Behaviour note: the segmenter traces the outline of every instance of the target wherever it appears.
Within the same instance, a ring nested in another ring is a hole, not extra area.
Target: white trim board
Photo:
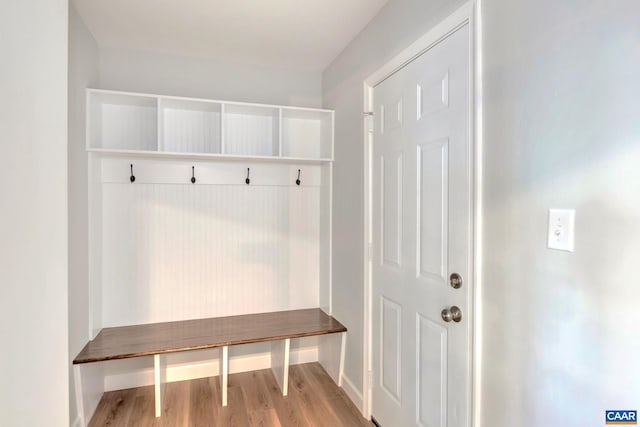
[[[343,373],[341,377],[342,379],[342,384],[341,386],[344,391],[348,397],[354,404],[357,408],[362,408],[363,402],[363,398],[362,394],[358,388],[354,384],[352,380],[351,380]]]
[[[472,23],[474,41],[473,58],[473,85],[475,101],[474,110],[474,116],[472,121],[475,153],[474,166],[475,173],[473,190],[475,195],[474,202],[474,223],[473,271],[474,275],[473,302],[472,357],[472,394],[471,403],[472,407],[471,420],[471,426],[481,426],[481,397],[480,393],[481,387],[482,323],[482,306],[481,301],[482,279],[482,265],[483,261],[482,248],[482,229],[483,219],[482,214],[483,210],[482,203],[483,198],[482,187],[483,170],[482,165],[484,143],[483,139],[482,78],[483,61],[482,50],[482,4],[483,0],[476,0]]]
[[[364,82],[366,88],[372,88],[401,69],[430,48],[465,24],[472,21],[474,14],[474,2],[468,2],[450,15],[421,37],[368,77]],[[365,101],[369,98],[365,91]],[[365,102],[365,106],[371,106]]]
[[[167,95],[125,91],[94,88],[87,88],[87,92],[98,93],[109,95],[121,95],[148,98],[154,98],[167,100],[193,102],[201,103],[224,104],[240,106],[274,108],[279,108],[289,110],[298,110],[333,113],[333,110],[320,108],[308,107],[300,107],[287,105],[256,103],[236,101],[232,101],[216,99]]]
[[[478,125],[480,86],[478,67],[480,60],[478,38],[476,22],[479,16],[479,0],[471,0],[454,12],[364,80],[363,85],[363,112],[373,112],[372,98],[373,88],[451,34],[466,24],[470,24],[470,129],[471,153],[473,157],[470,162],[473,172],[470,177],[472,184],[472,252],[471,269],[473,280],[470,293],[470,307],[474,307],[470,330],[472,335],[469,339],[471,354],[471,368],[470,425],[477,425],[479,411],[477,407],[479,384],[479,373],[475,346],[478,338],[479,322],[474,289],[479,285],[479,276],[476,267],[479,261],[479,195],[478,190],[480,185],[478,172],[480,147],[481,142]],[[366,115],[363,130],[365,172],[364,177],[364,240],[363,245],[365,256],[364,269],[364,323],[362,405],[362,414],[368,419],[371,415],[371,410],[372,334],[371,272],[370,249],[372,240],[371,219],[372,208],[371,203],[371,152],[373,121],[372,115]]]

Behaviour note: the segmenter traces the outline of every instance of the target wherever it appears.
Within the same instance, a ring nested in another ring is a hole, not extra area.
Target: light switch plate
[[[549,212],[548,235],[548,248],[572,252],[574,251],[574,236],[575,210],[569,209],[550,209]]]

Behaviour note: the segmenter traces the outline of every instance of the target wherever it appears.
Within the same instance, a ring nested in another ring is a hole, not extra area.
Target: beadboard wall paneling
[[[220,153],[220,111],[207,111],[203,109],[190,109],[170,108],[168,107],[163,109],[163,133],[162,137],[163,145],[162,150],[170,152],[197,153]]]
[[[98,116],[100,122],[96,124],[94,132],[100,132],[100,139],[101,143],[100,148],[111,149],[129,149],[148,150],[153,151],[157,150],[157,110],[156,106],[140,105],[105,104],[101,106],[101,115]],[[100,108],[96,106],[92,108]]]
[[[228,154],[252,156],[279,156],[279,128],[278,124],[279,116],[277,109],[260,107],[234,105],[225,105],[224,125],[225,141],[225,149],[224,154]]]
[[[320,187],[252,186],[233,185],[135,184],[104,183],[102,187],[103,228],[102,233],[102,327],[314,307],[319,305],[320,211]]]

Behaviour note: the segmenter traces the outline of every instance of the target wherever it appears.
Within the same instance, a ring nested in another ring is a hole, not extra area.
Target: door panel
[[[380,125],[381,133],[392,130],[396,129],[402,126],[403,118],[403,101],[401,97],[394,102],[391,102],[387,104],[382,104],[380,107],[380,118],[381,116]]]
[[[417,419],[420,425],[427,427],[446,427],[447,393],[447,328],[418,314],[417,334],[418,352],[416,359],[420,362],[417,364],[418,374],[417,397],[418,409]]]
[[[433,142],[424,144],[418,144],[418,170],[417,174],[418,184],[418,212],[417,233],[419,240],[417,249],[419,262],[418,275],[427,276],[444,282],[448,264],[448,218],[447,214],[448,200],[448,139],[444,138]]]
[[[386,298],[382,297],[381,304],[382,315],[381,340],[382,345],[381,352],[382,357],[381,362],[382,381],[381,386],[388,394],[400,404],[401,398],[401,348],[402,326],[402,307]]]
[[[434,79],[421,79],[417,86],[417,94],[418,112],[417,119],[420,120],[427,116],[443,109],[448,108],[449,104],[449,72],[448,69],[439,79],[437,73]]]
[[[402,218],[403,214],[402,197],[403,184],[402,167],[402,151],[397,151],[387,155],[381,155],[381,171],[382,181],[380,187],[382,191],[381,197],[382,203],[382,231],[381,236],[382,246],[382,260],[384,264],[396,267],[400,267],[401,263],[402,231]]]
[[[376,113],[372,149],[372,302],[372,345],[373,355],[372,414],[383,426],[463,427],[469,425],[470,369],[470,305],[471,201],[471,155],[469,117],[469,30],[466,24],[374,88],[373,99]],[[463,313],[461,322],[446,322],[441,315],[442,309],[458,306]],[[463,277],[463,286],[457,290],[450,286],[449,277],[454,272]]]

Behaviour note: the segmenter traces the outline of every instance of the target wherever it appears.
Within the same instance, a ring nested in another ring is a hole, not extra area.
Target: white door
[[[383,427],[411,426],[440,427],[460,427],[469,425],[471,386],[471,320],[472,201],[469,82],[469,28],[466,24],[374,88],[375,125],[372,150],[372,347],[373,358],[372,415]],[[450,279],[454,273],[461,277],[461,286]]]

